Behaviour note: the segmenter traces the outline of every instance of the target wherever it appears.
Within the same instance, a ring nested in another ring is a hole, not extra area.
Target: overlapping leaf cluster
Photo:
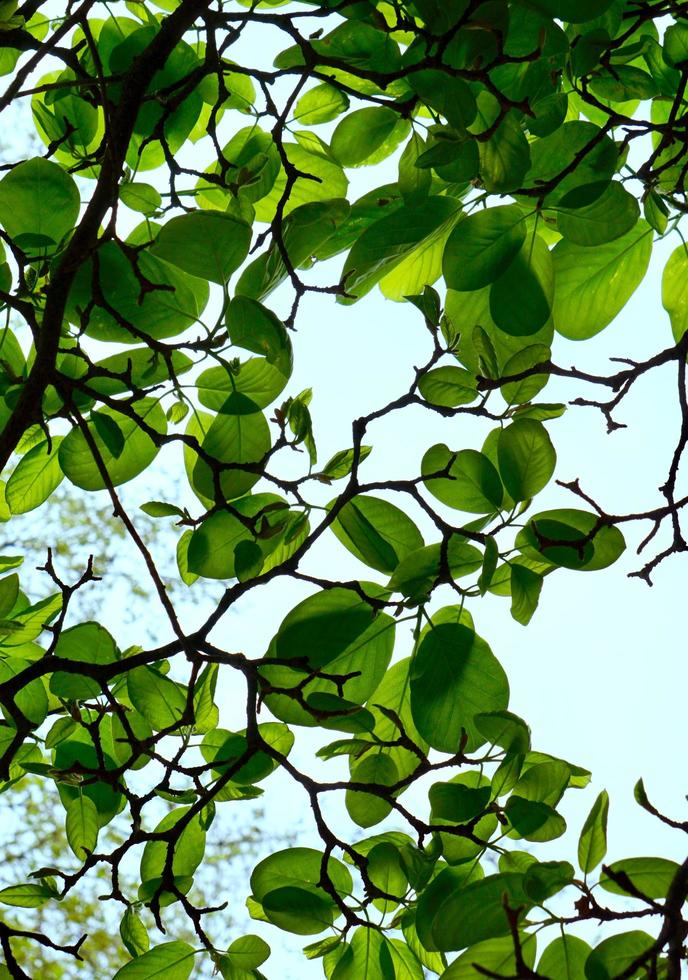
[[[116,976],[185,978],[209,965],[228,978],[259,977],[270,947],[250,934],[221,951],[213,945],[213,909],[196,907],[192,883],[220,808],[259,796],[262,782],[280,769],[303,796],[321,845],[280,850],[258,863],[250,879],[249,913],[287,933],[319,937],[305,948],[333,980],[441,977],[679,978],[683,953],[688,865],[648,856],[604,865],[608,798],[600,794],[579,836],[578,863],[538,858],[530,847],[562,836],[561,798],[589,781],[587,770],[532,748],[528,724],[509,711],[508,678],[471,615],[486,592],[509,599],[515,621],[528,625],[549,574],[604,569],[623,554],[622,524],[641,519],[673,536],[637,573],[648,580],[659,561],[685,549],[677,477],[688,435],[685,383],[688,254],[679,234],[686,207],[688,8],[668,0],[303,0],[165,0],[119,3],[0,2],[0,111],[29,106],[43,149],[5,164],[0,185],[0,299],[6,319],[0,337],[2,520],[47,506],[61,481],[108,496],[155,591],[170,640],[152,648],[125,648],[98,622],[75,622],[69,607],[76,590],[97,579],[90,562],[77,582],[64,582],[48,553],[49,595],[31,600],[19,587],[19,557],[0,557],[0,773],[6,793],[29,772],[43,781],[47,819],[63,812],[70,857],[0,891],[3,976],[27,976],[13,945],[19,936],[78,959],[85,937],[65,946],[31,926],[30,909],[58,902],[98,865],[108,866],[129,961]],[[413,303],[429,353],[406,392],[352,423],[351,442],[324,464],[318,458],[310,391],[292,388],[293,340],[302,298],[311,290],[352,305],[378,286],[388,299]],[[598,407],[613,430],[615,408],[642,374],[673,361],[681,431],[657,507],[641,514],[610,515],[574,482],[575,507],[544,510],[534,500],[556,473],[556,420],[567,407],[540,399],[552,374],[609,390],[609,400],[577,399]],[[678,232],[662,286],[676,341],[650,360],[605,376],[556,365],[553,336],[589,339],[613,321],[643,279],[655,238]],[[117,488],[147,473],[162,448],[179,495],[141,505],[147,516],[173,519],[180,579],[195,589],[217,579],[225,591],[204,624],[189,629]],[[428,445],[419,470],[408,459],[406,479],[366,479],[376,420],[416,407],[461,420],[453,445]],[[228,650],[212,631],[253,588],[283,577],[308,583],[310,594],[288,613],[265,652]],[[301,565],[319,538],[348,550],[366,569],[356,581]],[[343,839],[328,824],[326,798],[340,797],[355,825],[382,831]],[[289,761],[297,737],[334,767],[328,782]],[[174,903],[189,915],[198,947],[157,932]],[[593,947],[568,926],[588,920],[622,924]],[[116,847],[101,850],[99,834],[120,813],[131,829]],[[218,693],[242,682],[246,715],[231,718]],[[136,860],[141,873],[137,894],[122,891],[119,865]],[[351,201],[348,172],[367,167],[369,191]],[[492,423],[481,450],[472,449],[471,418]],[[657,813],[639,783],[638,803],[681,831],[688,825]],[[292,306],[284,320],[272,308],[286,295]],[[441,585],[455,592],[450,606],[434,598]]]

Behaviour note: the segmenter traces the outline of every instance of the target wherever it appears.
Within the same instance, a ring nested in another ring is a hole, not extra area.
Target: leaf
[[[56,163],[42,158],[33,158],[17,164],[0,181],[0,222],[9,236],[30,254],[52,252],[65,234],[74,227],[79,213],[80,199],[75,180]]]
[[[443,273],[448,287],[458,290],[475,290],[495,282],[507,265],[515,258],[525,239],[526,230],[522,212],[517,205],[503,205],[476,212],[459,222],[449,236],[445,249],[443,261]]]
[[[303,94],[297,102],[294,111],[294,117],[303,125],[312,126],[331,121],[348,109],[349,101],[347,95],[335,86],[328,83],[323,82]]]
[[[586,980],[610,980],[623,974],[628,967],[639,957],[653,946],[654,940],[649,934],[638,930],[631,931],[611,936],[601,942],[592,950],[585,964],[585,974]]]
[[[662,303],[669,315],[673,335],[676,342],[680,341],[688,327],[688,252],[685,245],[681,244],[672,253],[664,269],[662,280]]]
[[[519,337],[536,335],[547,323],[550,317],[555,287],[551,254],[540,235],[535,235],[525,241],[519,252],[503,273],[491,286],[489,296],[490,313],[498,328],[511,336]],[[519,302],[513,302],[516,295]]]
[[[516,621],[525,626],[529,623],[537,608],[543,584],[543,577],[537,572],[515,562],[511,564],[510,585],[512,599],[511,608],[511,615]]]
[[[424,399],[431,404],[447,407],[455,407],[461,405],[468,404],[477,398],[477,394],[475,377],[470,372],[458,367],[448,366],[443,366],[430,370],[422,375],[418,383],[419,390]]]
[[[441,225],[455,213],[458,202],[438,196],[432,196],[413,206],[404,206],[366,228],[352,247],[343,267],[341,281],[347,295],[338,297],[338,303],[351,304],[371,290],[380,280],[394,269],[422,243],[436,232]],[[406,294],[413,289],[404,289]]]
[[[38,908],[50,899],[54,899],[58,896],[53,889],[43,884],[26,883],[8,886],[0,890],[0,903],[21,908]]]
[[[65,311],[67,319],[78,327],[86,323],[88,336],[101,340],[128,344],[141,340],[141,334],[160,339],[178,334],[196,322],[207,302],[209,286],[198,279],[193,279],[174,266],[157,259],[146,249],[133,254],[124,245],[109,241],[101,245],[90,259],[80,266],[72,284]],[[142,291],[141,277],[150,285],[146,292]],[[94,280],[98,290],[94,296]],[[136,328],[136,336],[129,328]]]
[[[269,687],[264,699],[271,712],[283,721],[312,727],[316,722],[313,715],[300,706],[290,694],[268,693],[271,685],[285,690],[298,685],[305,697],[317,691],[337,695],[360,705],[364,704],[380,684],[390,662],[394,641],[395,623],[387,614],[373,611],[368,603],[360,599],[353,591],[342,588],[336,588],[315,594],[298,605],[288,614],[270,645],[267,656],[282,659],[285,665],[269,664],[260,667],[260,679]],[[317,675],[308,681],[307,673],[326,665],[328,675],[347,675],[344,686]]]
[[[161,501],[150,501],[140,505],[140,509],[146,514],[154,518],[158,518],[172,516],[183,518],[186,516],[184,510],[175,505]]]
[[[119,193],[120,199],[126,206],[135,211],[148,215],[153,215],[160,207],[162,203],[162,198],[158,190],[152,185],[141,182],[123,182],[120,187]]]
[[[115,975],[113,980],[164,980],[188,980],[193,970],[195,951],[188,943],[173,941],[152,948],[123,966]]]
[[[39,443],[22,456],[9,479],[5,488],[5,498],[13,514],[25,514],[44,503],[59,486],[64,478],[57,451],[62,440],[62,436],[52,436],[52,445],[49,450],[47,439]]]
[[[463,450],[453,454],[444,444],[434,446],[425,453],[420,467],[426,487],[436,497],[448,506],[473,513],[486,514],[499,510],[503,497],[503,486],[497,471],[486,455],[474,450]],[[446,476],[431,476],[446,471]]]
[[[430,923],[429,934],[430,947],[442,950],[459,950],[485,940],[507,935],[509,931],[509,923],[503,905],[504,895],[512,908],[521,907],[524,911],[530,903],[522,890],[523,874],[495,874],[455,890],[433,907],[429,905],[429,891],[425,892],[419,902],[418,912],[419,918],[429,916]],[[424,945],[428,948],[429,942],[419,930]]]
[[[120,936],[125,947],[132,957],[137,957],[148,951],[150,943],[148,932],[140,917],[134,910],[132,906],[127,906],[120,922]]]
[[[612,182],[604,193],[589,205],[567,210],[562,203],[557,214],[557,226],[563,238],[579,246],[591,247],[607,243],[628,233],[635,225],[639,217],[639,206],[637,200],[618,182]]]
[[[592,871],[604,858],[607,848],[607,822],[609,803],[608,793],[604,789],[597,797],[583,826],[578,843],[578,862],[582,871],[586,874]]]
[[[155,433],[164,434],[167,429],[167,423],[157,398],[143,398],[135,403],[130,415],[123,415],[117,410],[107,407],[96,413],[100,420],[98,428],[93,420],[87,423],[90,439],[79,429],[72,429],[60,444],[58,451],[58,457],[61,468],[69,480],[81,489],[92,491],[104,489],[110,483],[116,487],[134,478],[145,470],[157,455],[159,446],[141,426],[142,422]],[[103,421],[106,417],[116,428],[124,443],[118,456],[114,455],[102,437]],[[107,474],[107,480],[101,469],[101,464]]]
[[[592,948],[581,938],[568,934],[564,934],[552,940],[542,954],[538,963],[537,972],[545,976],[555,977],[559,980],[586,980],[585,965]]]
[[[345,805],[351,819],[360,826],[365,828],[376,825],[390,813],[392,808],[391,803],[382,796],[360,790],[348,790],[345,795]],[[384,753],[366,754],[363,759],[351,765],[351,781],[359,783],[368,783],[384,787],[394,785],[399,779],[396,766],[390,756]]]
[[[338,910],[331,896],[320,887],[323,857],[320,852],[310,848],[296,847],[275,852],[257,864],[251,875],[251,887],[255,898],[263,907],[270,921],[282,928],[301,935],[316,934],[322,931],[335,920]],[[350,874],[344,865],[331,856],[326,863],[327,874],[333,886],[340,895],[350,895],[353,885]]]
[[[377,106],[358,109],[348,113],[339,123],[333,133],[330,144],[332,152],[344,167],[356,167],[368,163],[375,163],[387,156],[408,132],[409,124],[396,112],[388,106]]]
[[[651,228],[641,218],[631,231],[605,244],[598,245],[594,250],[565,241],[558,242],[552,253],[556,278],[553,316],[556,330],[568,339],[581,340],[594,336],[611,322],[625,305],[644,277],[648,267],[652,246]]]
[[[187,273],[223,285],[242,263],[248,254],[252,233],[249,225],[228,214],[198,210],[174,217],[164,224],[151,250],[153,255],[178,267]]]
[[[291,374],[292,364],[292,348],[287,332],[283,324],[272,311],[255,300],[244,296],[235,296],[230,302],[227,312],[227,328],[233,344],[261,355],[287,379]]]
[[[348,550],[365,563],[376,570],[389,574],[393,573],[400,561],[413,551],[423,546],[423,538],[415,525],[407,515],[392,503],[370,495],[357,495],[344,505],[330,527],[337,538]]]
[[[467,737],[466,749],[471,752],[486,741],[475,726],[474,716],[485,711],[501,710],[507,707],[509,691],[506,675],[485,641],[466,626],[448,623],[436,626],[427,633],[420,643],[412,661],[410,680],[411,709],[414,721],[420,733],[432,747],[444,752],[458,753],[463,731]]]
[[[77,858],[82,861],[92,853],[97,842],[99,826],[98,827],[97,809],[92,800],[85,796],[79,795],[68,803],[66,817],[66,833],[69,846]]]
[[[140,865],[141,884],[139,888],[139,900],[150,901],[154,894],[159,893],[163,882],[163,874],[171,853],[171,871],[177,888],[185,894],[192,885],[194,873],[202,861],[204,856],[206,835],[199,814],[195,814],[189,818],[190,807],[180,807],[169,812],[156,826],[155,832],[163,834],[176,828],[177,824],[182,823],[182,829],[167,838],[148,840],[144,848]],[[162,905],[178,899],[170,893],[161,892]]]
[[[526,526],[517,534],[516,545],[526,557],[541,561],[543,558],[553,565],[580,570],[593,571],[606,568],[617,560],[625,549],[625,542],[622,534],[617,527],[604,525],[595,530],[598,523],[595,514],[573,509],[559,509],[540,513],[532,517]]]
[[[531,498],[546,486],[554,472],[556,461],[556,453],[546,430],[540,422],[525,419],[513,422],[501,430],[498,441],[497,453],[500,475],[506,489],[514,501],[518,502]]]
[[[177,683],[150,667],[142,666],[129,671],[127,675],[127,690],[133,705],[156,731],[178,726],[186,708],[187,700],[186,693]]]
[[[226,954],[233,966],[248,971],[257,969],[270,955],[270,947],[261,937],[254,935],[247,935],[234,940],[229,946]]]
[[[484,940],[472,945],[455,960],[450,965],[442,975],[442,980],[474,980],[476,973],[475,964],[500,975],[512,975],[517,969],[512,936]],[[533,935],[523,935],[521,943],[522,956],[527,967],[533,968],[535,962],[536,940]],[[564,980],[558,976],[556,980]]]
[[[667,859],[656,857],[633,857],[620,860],[609,865],[609,872],[627,876],[633,886],[645,895],[652,899],[662,899],[666,897],[673,882],[679,872],[679,865],[675,862]],[[613,880],[611,876],[603,872],[600,878],[600,886],[609,892],[621,895],[630,894],[623,885]]]
[[[354,463],[354,449],[341,450],[334,454],[322,469],[321,474],[331,480],[340,479],[348,475],[352,470]],[[361,446],[359,450],[358,459],[359,464],[365,460],[370,454],[372,447],[368,446]]]

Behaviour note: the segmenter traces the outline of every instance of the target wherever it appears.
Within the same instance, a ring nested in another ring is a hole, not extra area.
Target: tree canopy
[[[688,252],[680,230],[688,207],[688,4],[666,0],[133,0],[0,1],[0,110],[9,121],[31,117],[36,138],[10,142],[0,169],[0,459],[3,475],[0,515],[8,529],[30,512],[44,528],[64,481],[108,504],[152,596],[139,644],[127,647],[99,621],[78,614],[81,589],[110,603],[107,569],[88,559],[66,575],[48,546],[40,580],[21,577],[22,554],[0,556],[0,790],[9,801],[33,779],[45,818],[65,826],[62,857],[0,889],[0,976],[29,977],[31,946],[77,968],[90,942],[74,920],[54,925],[85,881],[106,879],[102,914],[120,922],[121,980],[219,975],[234,980],[282,975],[263,936],[282,930],[333,980],[420,980],[423,976],[565,979],[680,978],[687,930],[688,862],[636,855],[606,865],[608,794],[598,794],[578,835],[577,868],[555,848],[567,830],[559,802],[591,779],[587,769],[532,747],[529,722],[510,711],[506,670],[476,626],[485,595],[501,597],[524,628],[547,597],[547,578],[608,569],[624,553],[628,526],[647,529],[634,575],[651,585],[656,567],[686,551],[680,469],[688,440]],[[411,305],[427,352],[396,396],[351,419],[350,438],[330,459],[318,455],[317,371],[304,391],[293,385],[303,311],[313,293],[358,315],[376,287],[391,301]],[[548,510],[537,498],[557,477],[557,419],[577,406],[596,408],[610,433],[620,426],[617,409],[641,377],[669,365],[676,379],[677,440],[655,504],[642,512],[611,512],[577,480],[563,484],[571,505]],[[313,832],[308,846],[279,847],[255,864],[243,896],[260,931],[218,946],[224,893],[209,907],[193,883],[224,814],[259,797],[270,776],[300,795]],[[584,369],[562,366],[558,338],[587,342],[613,322],[644,278],[655,241],[671,235],[676,244],[662,275],[662,301],[674,332],[650,359]],[[410,412],[456,420],[452,445],[429,441],[419,461],[398,446],[400,476],[368,476],[388,419],[404,427]],[[263,589],[272,582],[304,590],[264,649],[234,648],[231,615],[261,616]],[[580,393],[570,405],[545,400],[552,377],[569,379]],[[193,619],[173,581],[218,601]],[[688,822],[658,810],[639,781],[636,803],[680,833]],[[167,499],[147,499],[152,475],[165,467]],[[151,547],[145,528],[152,517],[171,529]],[[358,562],[355,576],[340,575],[334,553]]]

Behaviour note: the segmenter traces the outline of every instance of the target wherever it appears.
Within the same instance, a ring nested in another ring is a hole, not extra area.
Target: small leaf
[[[607,848],[607,823],[609,803],[608,793],[604,789],[597,797],[583,826],[578,845],[578,861],[582,871],[586,874],[593,870],[604,858]]]

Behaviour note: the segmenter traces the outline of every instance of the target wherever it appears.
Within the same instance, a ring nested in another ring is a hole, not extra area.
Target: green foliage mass
[[[578,867],[539,848],[567,831],[560,801],[590,779],[586,769],[533,748],[528,722],[510,711],[508,675],[472,618],[486,593],[507,599],[515,622],[528,626],[551,576],[604,570],[625,552],[624,524],[638,520],[669,529],[670,541],[635,573],[649,583],[657,564],[685,550],[678,473],[688,439],[685,366],[688,349],[688,255],[680,227],[688,207],[688,9],[666,0],[149,0],[103,3],[0,2],[0,112],[31,112],[37,138],[29,152],[14,146],[0,178],[0,515],[13,551],[0,558],[0,792],[60,822],[66,843],[47,866],[27,860],[0,891],[0,977],[27,977],[38,948],[56,977],[65,962],[124,980],[182,980],[214,971],[231,980],[266,977],[270,946],[253,933],[228,939],[219,925],[228,885],[220,881],[217,909],[203,900],[202,878],[224,812],[260,796],[268,778],[304,796],[313,833],[307,845],[274,849],[255,865],[242,895],[261,932],[289,934],[332,980],[420,980],[424,975],[603,980],[642,977],[678,980],[685,954],[688,863],[634,856],[605,865],[609,796],[599,794],[579,834]],[[683,425],[658,506],[640,514],[609,514],[575,482],[568,508],[537,500],[557,474],[557,422],[568,406],[539,399],[552,375],[604,393],[576,400],[599,408],[613,431],[615,409],[641,375],[664,364],[676,370]],[[352,421],[350,439],[325,463],[318,456],[319,421],[311,388],[298,391],[293,379],[304,297],[353,307],[375,288],[412,311],[428,354],[399,396]],[[84,586],[108,603],[107,573],[88,557],[64,576],[48,551],[40,580],[20,577],[24,514],[49,526],[68,483],[103,502],[133,552],[150,606],[138,645],[128,646],[78,604]],[[611,375],[558,366],[558,337],[586,342],[612,323],[644,278],[655,241],[675,235],[661,299],[671,319],[674,343],[644,363],[627,363]],[[400,452],[404,478],[370,479],[378,421],[408,411],[459,420],[450,446],[429,438],[420,465]],[[270,582],[308,586],[264,650],[235,650],[228,622]],[[98,881],[120,968],[92,959],[75,896],[90,881]],[[215,599],[192,624],[178,584]],[[332,797],[356,828],[345,835],[327,822]],[[158,466],[168,474],[167,499],[145,499]],[[636,802],[680,831],[688,824],[657,812],[640,782]],[[151,519],[172,521],[159,549],[146,530]],[[348,579],[319,545],[360,568]],[[605,924],[601,932],[576,933],[589,920]],[[159,554],[173,535],[175,564]]]

